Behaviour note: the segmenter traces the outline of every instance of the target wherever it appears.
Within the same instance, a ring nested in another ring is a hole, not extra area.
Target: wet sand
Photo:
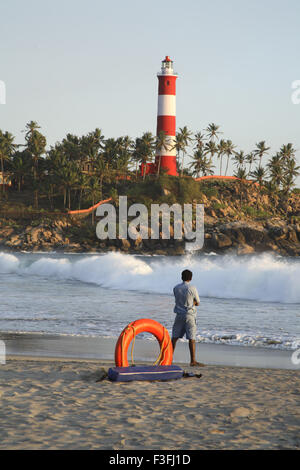
[[[4,342],[7,354],[16,356],[49,357],[53,358],[82,359],[114,361],[114,351],[117,338],[100,337],[44,334],[38,333],[14,333],[0,332],[0,339]],[[300,370],[300,364],[294,364],[292,360],[292,351],[268,348],[222,344],[215,344],[197,343],[196,348],[197,360],[206,364],[216,365],[246,367],[290,369]],[[153,363],[159,354],[159,346],[156,340],[143,340],[136,338],[134,349],[134,360]],[[187,342],[178,340],[174,356],[174,362],[185,364],[189,362],[189,353]],[[129,347],[128,359],[132,353]]]

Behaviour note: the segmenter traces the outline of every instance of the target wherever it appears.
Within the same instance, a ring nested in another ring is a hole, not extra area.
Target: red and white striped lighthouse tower
[[[176,176],[177,174],[175,141],[176,143],[176,83],[177,75],[173,70],[173,62],[168,55],[162,62],[161,71],[157,74],[159,83],[158,92],[157,134],[157,137],[162,130],[167,136],[166,141],[167,147],[156,151],[155,166],[158,167],[160,158],[160,168],[165,170],[167,174]]]

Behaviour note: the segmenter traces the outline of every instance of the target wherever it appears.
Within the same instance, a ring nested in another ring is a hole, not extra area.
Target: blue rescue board
[[[175,365],[170,365],[168,366],[140,366],[118,367],[110,368],[108,371],[108,378],[112,381],[118,381],[127,382],[136,380],[141,381],[156,381],[154,380],[164,381],[182,378],[183,374],[183,370],[179,367]]]

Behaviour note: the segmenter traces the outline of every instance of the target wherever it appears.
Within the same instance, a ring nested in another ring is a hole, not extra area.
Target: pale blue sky
[[[231,139],[241,150],[250,151],[258,141],[265,140],[274,153],[283,144],[290,142],[300,151],[300,106],[291,103],[291,83],[300,78],[300,2],[296,0],[223,0],[207,1],[197,0],[173,1],[116,0],[112,1],[92,0],[54,0],[48,1],[26,0],[2,0],[0,10],[0,79],[6,83],[7,92],[6,105],[0,105],[0,129],[11,131],[21,143],[23,139],[22,130],[28,121],[35,120],[40,124],[49,144],[61,139],[69,132],[81,135],[99,127],[106,137],[116,137],[127,134],[134,138],[146,131],[156,132],[157,94],[157,81],[156,74],[165,55],[170,55],[174,60],[174,67],[179,75],[177,86],[177,128],[187,125],[194,133],[201,130],[211,122],[219,124],[224,133],[223,137]]]

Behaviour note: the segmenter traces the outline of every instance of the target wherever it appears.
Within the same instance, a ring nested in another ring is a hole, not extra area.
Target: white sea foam
[[[19,261],[17,257],[11,254],[5,253],[1,253],[0,251],[0,274],[7,274],[16,272],[19,266]]]
[[[80,258],[68,256],[61,258],[42,255],[37,259],[24,266],[18,256],[0,252],[0,273],[15,273],[22,276],[38,276],[63,280],[75,280],[87,283],[93,283],[106,288],[167,294],[171,294],[175,284],[179,282],[181,270],[188,268],[193,271],[193,283],[197,286],[200,296],[230,299],[244,299],[260,301],[287,303],[300,303],[300,260],[279,257],[269,254],[262,254],[249,257],[225,256],[187,256],[179,258],[165,257],[150,257],[144,258],[118,253],[110,253],[103,255],[96,255]]]

